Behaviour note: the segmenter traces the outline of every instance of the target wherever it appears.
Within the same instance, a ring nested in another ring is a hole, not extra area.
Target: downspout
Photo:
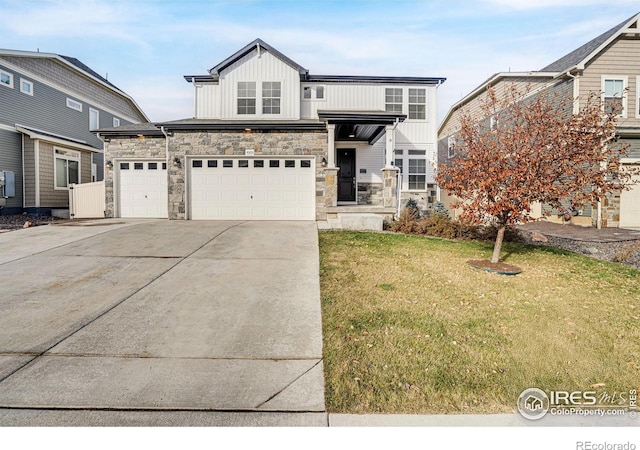
[[[396,193],[397,201],[396,214],[396,218],[400,217],[402,199],[401,201],[402,177],[402,175],[398,169],[396,180]],[[395,167],[395,132],[399,123],[399,119],[396,117],[393,129],[394,131],[394,140],[393,144],[394,144],[393,154],[394,156],[393,167]]]
[[[167,185],[168,187],[170,185],[169,180],[170,182],[169,172],[170,168],[169,147],[169,136],[164,127],[161,124],[160,129],[165,138],[165,157],[167,172]],[[167,201],[169,200],[167,197]]]

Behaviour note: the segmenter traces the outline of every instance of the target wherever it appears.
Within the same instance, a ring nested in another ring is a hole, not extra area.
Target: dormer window
[[[262,82],[262,110],[263,114],[280,114],[281,110],[280,106],[281,98],[281,82]]]
[[[237,112],[240,115],[252,114],[256,114],[256,82],[238,82],[238,98],[237,102],[238,107]]]

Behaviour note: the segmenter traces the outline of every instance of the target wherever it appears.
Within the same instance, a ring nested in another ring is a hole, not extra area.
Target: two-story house
[[[533,95],[542,92],[574,99],[574,113],[584,106],[590,93],[594,92],[602,96],[603,104],[622,100],[623,107],[618,124],[618,134],[622,142],[629,144],[630,152],[622,162],[632,167],[640,164],[640,14],[637,14],[538,71],[518,73],[509,72],[496,74],[451,107],[440,126],[438,132],[438,164],[446,164],[448,160],[456,157],[453,143],[460,128],[461,113],[466,110],[480,121],[491,120],[481,116],[480,105],[485,98],[489,85],[499,94],[514,84],[521,89],[528,87]],[[606,197],[590,207],[573,213],[577,215],[571,219],[574,224],[603,227],[640,227],[640,179],[636,179],[636,185],[630,190]],[[454,201],[443,191],[438,193],[444,203],[450,208]],[[538,205],[533,217],[541,217],[546,205]],[[551,212],[549,220],[560,221],[564,220]]]
[[[114,217],[167,217],[171,219],[324,220],[342,213],[365,212],[392,216],[403,199],[415,198],[424,210],[429,209],[436,196],[433,168],[436,148],[436,90],[445,78],[312,75],[306,69],[261,40],[257,39],[210,69],[207,74],[184,76],[195,90],[194,117],[189,119],[98,130],[105,141],[107,214]]]
[[[132,98],[75,58],[47,53],[0,49],[0,172],[9,174],[0,190],[0,199],[4,205],[0,214],[28,212],[47,215],[53,210],[65,210],[68,206],[68,189],[70,184],[103,180],[103,144],[92,131],[102,127],[109,127],[149,121]]]

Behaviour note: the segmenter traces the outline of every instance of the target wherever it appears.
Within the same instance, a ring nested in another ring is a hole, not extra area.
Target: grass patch
[[[514,277],[506,277],[473,269],[466,265],[466,260],[486,258],[492,251],[492,243],[456,242],[405,235],[352,232],[320,232],[321,281],[327,409],[332,412],[367,413],[485,413],[514,412],[517,396],[527,387],[537,387],[548,390],[587,390],[595,383],[604,383],[601,391],[626,391],[640,388],[640,271],[555,249],[505,243],[503,261],[521,266],[523,273]]]

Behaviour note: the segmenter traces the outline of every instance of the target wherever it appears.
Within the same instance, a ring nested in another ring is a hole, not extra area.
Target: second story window
[[[262,82],[262,114],[280,114],[281,110],[280,106],[281,98],[281,82]]]
[[[385,88],[385,111],[389,112],[398,113],[402,113],[403,102],[402,89],[400,88]]]
[[[99,128],[99,111],[95,109],[91,108],[89,110],[89,129],[91,130],[95,130]]]
[[[20,92],[33,96],[33,82],[24,79],[20,79]]]
[[[609,113],[615,108],[619,115],[626,118],[626,107],[625,88],[626,80],[623,78],[607,78],[609,77],[603,79],[604,103],[605,112]]]
[[[424,120],[426,119],[426,89],[409,89],[409,112],[408,117],[409,119]]]
[[[13,74],[3,71],[0,70],[0,84],[10,88],[13,88]]]
[[[240,114],[256,114],[256,82],[238,82],[238,89],[237,112],[240,116]]]
[[[120,119],[116,117],[113,117],[113,127],[119,127],[120,125]]]

